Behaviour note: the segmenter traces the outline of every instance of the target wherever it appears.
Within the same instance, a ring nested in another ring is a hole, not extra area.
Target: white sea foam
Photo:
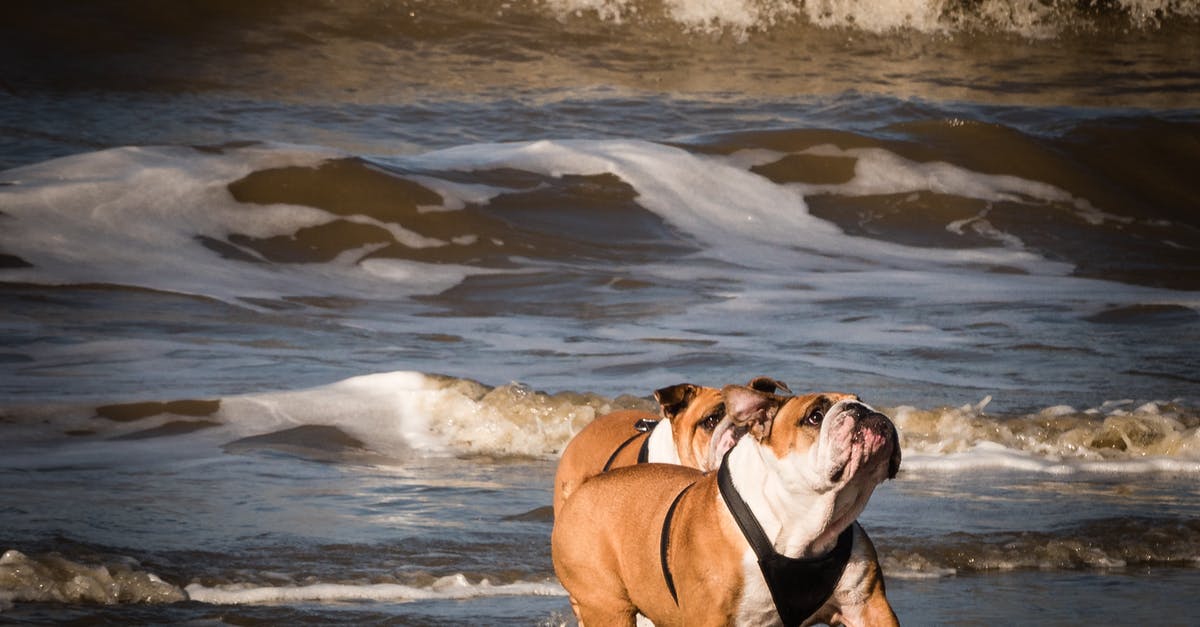
[[[405,177],[443,197],[443,203],[439,205],[428,205],[417,207],[420,212],[456,211],[464,209],[468,204],[485,204],[505,190],[490,186],[470,184],[450,181],[428,176],[416,175],[409,175]]]
[[[753,259],[762,266],[784,268],[833,266],[860,269],[886,261],[904,267],[932,268],[950,264],[993,264],[1020,267],[1039,274],[1062,275],[1071,269],[1067,264],[1050,262],[1024,250],[992,249],[948,250],[910,247],[845,235],[836,225],[811,215],[802,195],[809,189],[778,185],[746,170],[744,157],[730,159],[693,154],[678,148],[649,142],[620,140],[598,141],[569,140],[463,146],[420,156],[420,162],[437,167],[466,170],[510,167],[551,176],[613,174],[637,189],[639,203],[706,245],[706,255],[733,260]],[[866,151],[859,156],[865,163],[850,193],[868,193],[875,189],[936,190],[953,189],[990,198],[1006,198],[1019,191],[1045,195],[1063,194],[1051,187],[1013,177],[996,177],[969,172],[946,164],[915,164],[884,150]],[[846,265],[845,258],[870,258],[872,263]]]
[[[333,216],[319,209],[294,205],[256,205],[252,212],[234,199],[227,185],[256,171],[291,166],[312,167],[327,159],[345,156],[328,150],[269,145],[225,150],[219,154],[174,147],[121,148],[63,158],[5,172],[0,201],[6,218],[0,241],[4,251],[30,262],[33,267],[5,269],[5,280],[52,284],[100,283],[130,285],[174,292],[204,295],[239,304],[243,298],[278,298],[291,295],[393,296],[399,293],[437,292],[460,282],[470,270],[443,263],[433,270],[420,263],[421,271],[399,272],[405,261],[389,260],[386,271],[357,272],[354,263],[361,255],[346,255],[328,264],[251,264],[223,259],[204,246],[199,237],[221,240],[233,232],[253,237],[289,236],[299,229],[327,223]],[[397,241],[417,248],[450,244],[360,215],[345,219],[388,229]]]
[[[820,145],[797,153],[826,157],[842,157],[855,159],[855,177],[847,183],[828,185],[792,184],[806,194],[825,193],[854,196],[909,193],[925,191],[993,202],[1007,201],[1065,205],[1079,217],[1092,224],[1111,222],[1129,223],[1132,219],[1103,212],[1095,208],[1087,199],[1076,197],[1065,190],[1049,184],[1009,175],[998,175],[976,172],[945,162],[917,162],[880,148],[861,148],[843,149],[830,145]]]
[[[185,588],[190,600],[209,604],[248,604],[349,601],[407,602],[429,600],[456,600],[503,596],[565,596],[567,592],[556,582],[515,582],[504,584],[493,584],[486,578],[474,583],[462,574],[441,577],[429,586],[414,586],[386,583],[367,584],[341,583],[322,583],[299,586],[265,586],[230,584],[210,587],[194,583]]]
[[[846,157],[855,159],[855,176],[849,183],[833,185],[813,185],[795,184],[807,193],[835,193],[856,196],[875,194],[893,194],[910,192],[927,191],[995,202],[1033,199],[1043,202],[1065,202],[1081,208],[1091,208],[1086,200],[1076,198],[1064,190],[1048,184],[1007,175],[994,175],[975,172],[944,162],[915,162],[881,148],[859,148],[843,149],[830,145],[821,145],[804,150],[799,153],[825,157]]]
[[[759,177],[716,161],[665,145],[639,141],[545,140],[525,143],[483,144],[459,147],[422,155],[419,160],[435,167],[469,170],[508,167],[558,177],[568,174],[583,175],[614,174],[633,186],[639,193],[639,203],[674,223],[688,233],[709,240],[719,233],[754,233],[778,243],[789,243],[788,232],[834,235],[839,231],[833,225],[808,215],[802,197],[773,185],[763,185]],[[775,224],[775,229],[763,229],[764,224]]]
[[[744,39],[756,32],[767,31],[781,25],[803,22],[826,28],[841,28],[876,33],[903,31],[944,34],[971,29],[1019,34],[1031,38],[1051,37],[1065,30],[1088,27],[1087,15],[1068,1],[1012,2],[1008,0],[984,0],[968,3],[951,0],[812,0],[808,2],[789,0],[664,0],[661,12],[687,30],[704,33],[729,32]],[[655,11],[655,6],[642,0],[542,0],[562,16],[594,15],[602,19],[618,23],[634,21]],[[1172,16],[1186,17],[1200,15],[1200,3],[1189,0],[1118,0],[1108,8],[1121,10],[1132,27],[1153,29]]]
[[[920,580],[937,579],[957,575],[957,569],[949,567],[936,566],[923,556],[915,555],[902,559],[890,557],[885,557],[882,562],[888,579]]]
[[[929,471],[958,473],[984,469],[1000,469],[1060,476],[1080,474],[1128,474],[1167,473],[1185,475],[1200,475],[1200,460],[1162,457],[1143,457],[1090,461],[1067,457],[1040,457],[1026,451],[1015,450],[993,442],[982,442],[969,449],[945,455],[917,454],[906,454],[904,458],[904,470],[911,472]]]

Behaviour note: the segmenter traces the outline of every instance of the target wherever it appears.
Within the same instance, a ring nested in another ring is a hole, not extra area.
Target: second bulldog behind
[[[743,417],[735,421],[728,417],[722,391],[714,388],[684,383],[658,389],[654,394],[661,408],[661,417],[645,411],[621,410],[597,418],[582,430],[569,442],[560,459],[555,477],[553,510],[557,516],[564,500],[585,480],[608,470],[641,463],[664,463],[681,465],[705,471],[716,468],[720,461],[720,454],[727,450],[745,430]],[[755,377],[748,386],[768,394],[787,387],[785,383],[768,377]],[[713,434],[718,434],[720,451],[714,454]]]

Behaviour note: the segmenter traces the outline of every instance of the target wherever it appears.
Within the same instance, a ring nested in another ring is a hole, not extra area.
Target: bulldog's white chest
[[[671,423],[669,419],[662,419],[652,430],[647,442],[647,460],[653,463],[682,464],[674,442]]]

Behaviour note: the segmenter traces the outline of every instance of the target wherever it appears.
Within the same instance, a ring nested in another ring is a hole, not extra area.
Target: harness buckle
[[[661,420],[649,419],[639,419],[634,426],[635,430],[642,433],[650,432]]]

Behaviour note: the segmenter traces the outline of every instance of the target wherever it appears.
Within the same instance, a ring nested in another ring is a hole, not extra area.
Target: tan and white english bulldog
[[[720,424],[724,444],[721,453],[728,449],[746,428],[730,420],[726,420],[725,405],[721,389],[683,383],[658,389],[654,395],[660,406],[661,416],[638,410],[621,410],[596,418],[573,437],[564,450],[556,471],[553,508],[556,515],[564,500],[585,480],[608,470],[643,463],[666,463],[686,466],[706,471],[715,468],[721,461],[720,455],[713,453],[712,439],[714,432]],[[786,384],[768,377],[756,377],[748,385],[763,392],[773,392],[778,388],[787,389]]]
[[[786,398],[747,387],[729,386],[723,391],[730,422],[753,420],[752,434],[739,440],[716,471],[705,473],[678,465],[646,464],[613,470],[584,482],[562,506],[551,537],[555,571],[568,592],[581,626],[633,625],[639,613],[659,627],[717,625],[806,625],[818,623],[857,625],[897,625],[897,619],[885,595],[883,577],[872,542],[856,521],[877,484],[896,475],[901,461],[897,433],[890,419],[850,395],[827,393]]]

